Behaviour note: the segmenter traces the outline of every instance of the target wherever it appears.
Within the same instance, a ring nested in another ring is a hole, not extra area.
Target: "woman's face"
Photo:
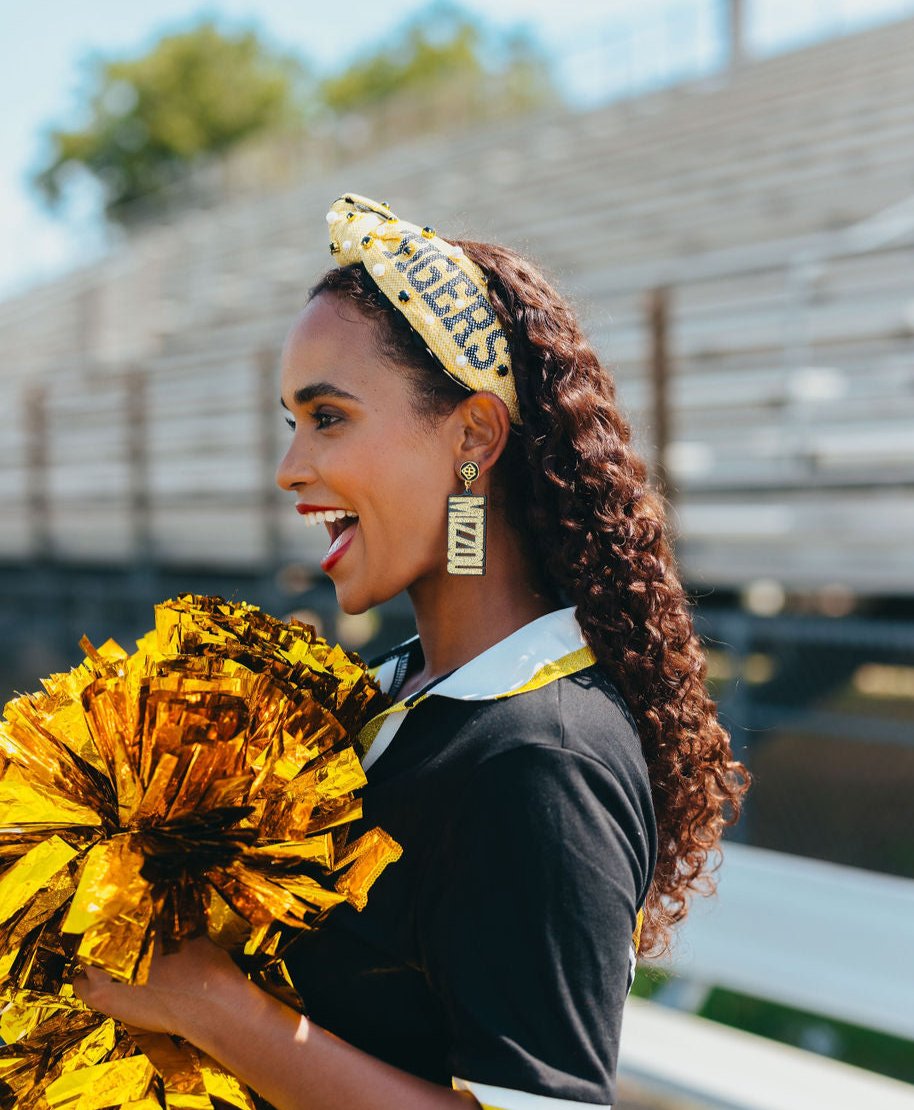
[[[276,475],[281,488],[294,491],[303,526],[326,528],[328,550],[320,565],[334,582],[340,607],[347,613],[360,613],[424,579],[446,575],[446,500],[457,488],[454,430],[447,419],[434,428],[415,414],[410,381],[378,353],[373,324],[350,300],[330,294],[321,294],[308,304],[291,330],[284,349],[282,364],[282,401],[293,429],[292,441]]]

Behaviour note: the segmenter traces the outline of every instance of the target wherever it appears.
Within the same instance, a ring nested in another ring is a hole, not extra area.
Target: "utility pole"
[[[746,59],[745,42],[745,5],[744,0],[724,0],[726,11],[728,51],[727,57],[728,67],[731,71],[738,69]]]
[[[50,519],[49,457],[48,452],[48,400],[44,385],[34,385],[27,390],[24,397],[26,484],[25,494],[32,560],[39,564],[47,563],[52,553],[52,533]]]
[[[257,353],[254,368],[258,401],[258,447],[260,478],[258,497],[262,524],[262,542],[264,565],[271,582],[280,561],[281,545],[281,534],[277,512],[280,501],[280,493],[275,481],[276,469],[280,460],[278,398],[277,351],[265,347]]]
[[[655,445],[654,486],[671,503],[674,494],[668,470],[668,460],[671,431],[669,390],[670,368],[669,337],[669,291],[663,287],[656,287],[648,293],[647,306],[652,407],[652,421]]]

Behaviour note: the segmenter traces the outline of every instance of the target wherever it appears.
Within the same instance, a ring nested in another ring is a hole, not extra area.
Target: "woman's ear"
[[[480,469],[480,473],[484,473],[494,465],[507,445],[510,429],[510,419],[505,402],[490,392],[474,392],[458,405],[452,414],[455,419],[456,460],[457,465],[464,461],[475,461]]]

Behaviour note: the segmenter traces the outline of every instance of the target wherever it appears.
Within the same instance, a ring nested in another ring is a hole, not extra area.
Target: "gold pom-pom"
[[[201,1091],[200,1107],[212,1106],[208,1091],[239,1107],[254,1105],[239,1083],[193,1050],[137,1042],[121,1025],[82,1007],[68,985],[77,964],[96,966],[124,982],[144,982],[155,942],[168,952],[184,939],[203,934],[245,955],[252,978],[295,1002],[286,970],[276,955],[281,928],[312,928],[341,901],[363,909],[373,880],[402,850],[383,829],[370,829],[347,844],[350,823],[362,816],[359,792],[366,780],[351,739],[387,702],[359,658],[327,643],[301,622],[280,622],[250,605],[186,594],[156,607],[154,627],[130,654],[111,640],[97,648],[84,639],[85,660],[71,672],[46,678],[42,692],[9,701],[0,730],[0,1002],[5,1004],[0,1023],[0,1106],[115,1106],[135,1102],[165,1107],[168,1089]]]

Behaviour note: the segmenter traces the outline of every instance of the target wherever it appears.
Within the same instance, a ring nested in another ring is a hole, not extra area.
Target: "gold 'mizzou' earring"
[[[449,574],[483,576],[485,571],[486,495],[471,494],[471,485],[479,476],[479,467],[473,460],[460,464],[458,472],[465,485],[465,492],[448,496],[448,529],[447,570]]]

